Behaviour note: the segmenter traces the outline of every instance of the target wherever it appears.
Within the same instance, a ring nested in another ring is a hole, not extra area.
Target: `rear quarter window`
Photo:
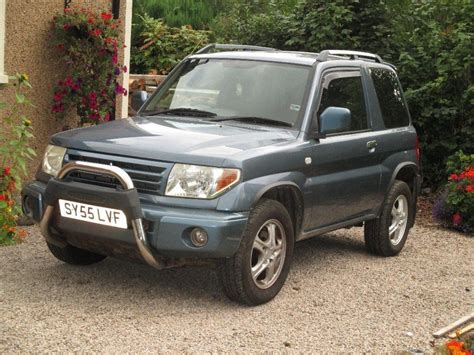
[[[380,68],[370,68],[370,74],[375,87],[376,92],[382,115],[383,121],[386,128],[394,128],[408,126],[409,124],[409,116],[407,107],[403,98],[402,91],[395,73],[389,70]]]

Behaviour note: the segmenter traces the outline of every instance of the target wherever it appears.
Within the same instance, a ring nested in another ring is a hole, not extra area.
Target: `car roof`
[[[223,59],[246,60],[268,61],[271,62],[295,64],[311,66],[315,63],[318,55],[317,53],[304,52],[284,51],[277,50],[259,51],[246,50],[244,51],[227,51],[192,55],[190,58],[195,59]]]

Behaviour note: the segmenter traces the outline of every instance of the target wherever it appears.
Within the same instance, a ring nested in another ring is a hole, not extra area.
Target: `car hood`
[[[227,160],[237,160],[256,154],[258,150],[265,150],[272,146],[288,144],[295,141],[299,132],[278,127],[273,127],[226,122],[207,122],[203,120],[174,117],[165,118],[161,117],[138,117],[128,119],[118,120],[96,126],[71,130],[59,133],[52,137],[52,143],[69,148],[103,153],[165,161],[220,166]]]

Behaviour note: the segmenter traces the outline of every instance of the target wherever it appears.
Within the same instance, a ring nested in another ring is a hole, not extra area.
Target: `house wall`
[[[36,151],[39,157],[34,161],[29,163],[29,170],[32,178],[39,163],[42,155],[51,135],[62,130],[64,126],[75,127],[78,121],[74,112],[70,112],[64,121],[58,121],[51,112],[51,105],[54,86],[57,81],[61,79],[66,68],[61,64],[56,51],[51,44],[51,22],[54,16],[61,13],[64,8],[64,0],[6,0],[6,14],[5,19],[6,23],[5,44],[5,74],[12,75],[18,72],[28,74],[33,88],[28,94],[28,98],[35,106],[25,109],[23,113],[33,121],[35,138],[32,142],[32,146]],[[81,5],[86,7],[91,6],[97,6],[107,11],[111,11],[111,0],[71,0],[71,6]],[[0,100],[10,103],[14,100],[12,88],[0,89]],[[120,12],[122,24],[124,23],[125,10]],[[1,126],[2,111],[0,111],[0,130]]]

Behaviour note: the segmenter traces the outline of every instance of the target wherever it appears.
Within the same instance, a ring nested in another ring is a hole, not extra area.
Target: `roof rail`
[[[378,63],[384,63],[380,56],[371,53],[355,51],[345,50],[325,50],[320,52],[317,58],[317,61],[322,62],[329,60],[329,56],[336,56],[347,57],[352,60],[361,59],[361,60],[368,59]]]
[[[275,51],[276,49],[268,47],[255,46],[251,45],[228,44],[222,44],[214,43],[206,46],[197,51],[195,54],[203,54],[208,53],[214,50],[233,50],[250,51],[248,50],[255,51]]]

